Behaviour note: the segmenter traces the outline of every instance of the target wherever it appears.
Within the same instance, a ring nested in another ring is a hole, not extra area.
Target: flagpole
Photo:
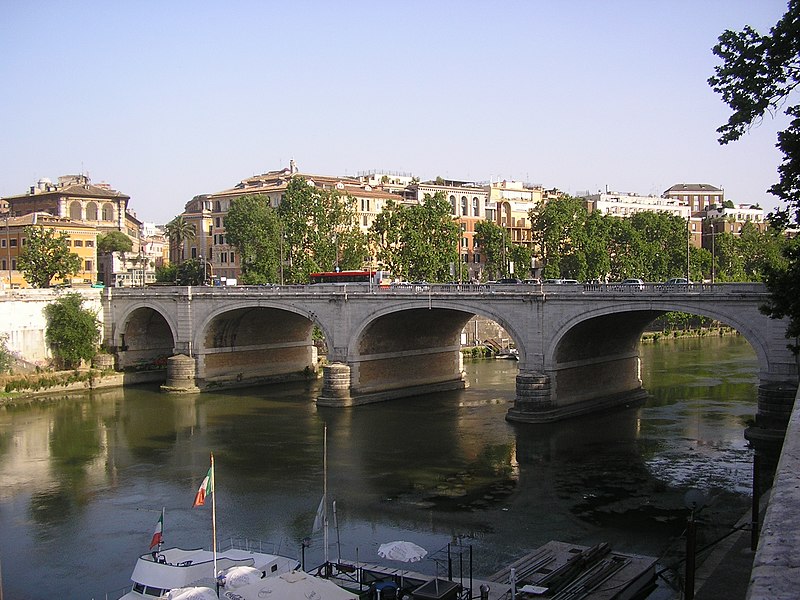
[[[211,454],[211,479],[212,501],[212,527],[213,549],[213,561],[214,567],[213,580],[216,581],[217,575],[217,546],[216,523],[216,496],[215,473],[213,451]]]
[[[159,539],[157,549],[158,553],[160,553],[163,542],[164,526],[165,507],[163,506],[162,505],[161,518],[161,536]],[[1,597],[0,600],[2,600]]]
[[[323,516],[324,532],[324,559],[326,566],[329,562],[328,549],[328,525],[327,502],[327,424],[325,424],[324,431],[324,449],[323,464],[324,478],[323,497],[325,504]]]

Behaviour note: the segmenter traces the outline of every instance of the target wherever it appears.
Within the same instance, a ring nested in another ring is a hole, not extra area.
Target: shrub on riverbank
[[[4,393],[27,392],[35,392],[82,382],[90,382],[102,378],[106,372],[92,369],[86,371],[56,371],[17,376],[7,376],[0,379],[3,383],[3,389]]]

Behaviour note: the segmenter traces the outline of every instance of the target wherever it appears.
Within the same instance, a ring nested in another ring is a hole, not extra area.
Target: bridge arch
[[[235,301],[214,308],[200,320],[191,340],[196,358],[197,379],[203,387],[218,385],[249,385],[262,382],[304,378],[317,371],[317,356],[313,341],[313,331],[315,324],[327,334],[329,328],[315,319],[313,312],[298,307],[259,302]]]
[[[414,394],[415,389],[431,391],[464,387],[461,334],[468,321],[475,316],[489,318],[502,326],[515,341],[523,357],[526,350],[523,339],[515,324],[507,320],[503,314],[488,311],[478,305],[423,297],[390,306],[381,306],[367,316],[353,329],[347,345],[346,363],[349,368],[350,392],[361,403]]]
[[[697,303],[671,300],[650,302],[646,310],[634,305],[611,306],[607,305],[575,315],[563,322],[553,334],[552,341],[545,355],[545,365],[556,365],[569,355],[565,345],[591,323],[595,325],[592,329],[614,333],[607,338],[613,342],[615,336],[630,349],[633,342],[638,346],[638,342],[647,325],[660,316],[668,312],[684,312],[713,319],[725,323],[738,331],[748,342],[753,349],[758,359],[762,376],[772,371],[769,351],[770,341],[764,334],[763,328],[758,326],[760,314],[757,310],[731,311]]]
[[[136,302],[126,307],[115,321],[109,346],[117,349],[117,362],[120,369],[149,364],[154,361],[167,358],[175,352],[178,328],[173,315],[162,305],[146,302]]]

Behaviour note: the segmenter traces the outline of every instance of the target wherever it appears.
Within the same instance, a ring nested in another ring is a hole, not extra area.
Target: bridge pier
[[[777,382],[761,382],[758,388],[758,408],[755,419],[755,423],[745,430],[745,437],[755,449],[769,451],[780,451],[784,439],[787,426],[792,413],[798,388],[797,384],[791,381]]]
[[[323,366],[323,383],[321,394],[317,400],[317,404],[321,406],[340,407],[353,406],[353,399],[350,393],[351,386],[350,381],[351,373],[351,369],[349,365],[338,362]]]

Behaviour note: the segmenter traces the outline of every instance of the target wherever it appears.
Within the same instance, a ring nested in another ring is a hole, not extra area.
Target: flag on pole
[[[150,546],[150,550],[154,547],[163,543],[163,520],[164,516],[163,509],[154,531]]]
[[[204,505],[206,497],[213,493],[213,480],[212,471],[213,467],[210,467],[197,492],[194,500],[193,507],[195,507]]]
[[[325,502],[326,500],[325,495],[323,495],[317,510],[315,519],[312,528],[312,533],[314,533],[321,529],[325,521]]]

